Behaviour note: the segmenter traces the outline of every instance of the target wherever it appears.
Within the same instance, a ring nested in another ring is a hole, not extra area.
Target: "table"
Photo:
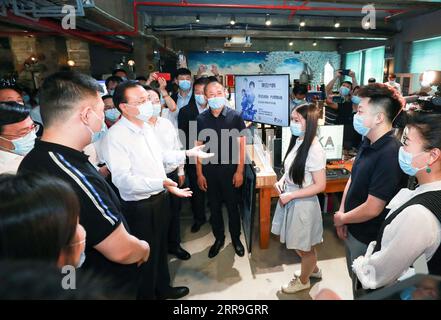
[[[259,172],[256,172],[256,187],[259,191],[259,208],[260,236],[260,240],[259,244],[261,249],[267,249],[269,245],[270,227],[271,223],[270,219],[271,215],[271,202],[272,192],[274,189],[274,185],[277,181],[277,176],[275,172],[272,168],[268,168],[265,170],[261,160],[257,154],[254,149],[254,145],[247,145],[247,152],[248,158],[252,161],[254,161]]]

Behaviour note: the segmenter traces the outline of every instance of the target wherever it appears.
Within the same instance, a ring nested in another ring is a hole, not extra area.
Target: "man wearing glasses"
[[[18,103],[13,101],[7,102],[0,102],[0,173],[16,173],[21,162],[24,157],[34,146],[35,140],[37,136],[36,133],[40,127],[32,121],[30,114],[30,107]]]

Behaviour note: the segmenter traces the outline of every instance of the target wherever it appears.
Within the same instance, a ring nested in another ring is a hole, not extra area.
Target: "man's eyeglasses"
[[[17,134],[10,135],[6,134],[1,135],[6,139],[11,140],[19,139],[27,135],[33,131],[35,132],[35,133],[39,131],[40,127],[40,125],[33,123],[31,126],[21,131]]]

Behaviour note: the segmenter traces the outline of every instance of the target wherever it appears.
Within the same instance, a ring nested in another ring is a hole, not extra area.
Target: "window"
[[[421,73],[428,70],[441,70],[441,37],[434,38],[416,41],[412,43],[411,51],[410,68],[410,73]]]
[[[355,72],[357,80],[360,81],[362,61],[362,51],[355,51],[357,52],[348,53],[346,54],[346,58],[345,69],[349,69]],[[347,76],[346,76],[345,80],[351,81],[351,77]]]
[[[364,50],[347,53],[346,56],[345,69],[350,69],[355,72],[356,78],[360,85],[368,84],[368,79],[372,77],[377,79],[378,83],[382,81],[384,72],[384,63],[385,47],[381,46]],[[350,77],[345,77],[345,81],[346,80],[352,81]]]
[[[385,47],[383,46],[381,47],[373,48],[365,50],[365,59],[364,66],[363,79],[362,84],[367,84],[369,78],[373,77],[373,78],[377,79],[377,82],[382,82],[384,71],[384,63]]]
[[[324,83],[326,84],[330,82],[334,77],[334,69],[328,60],[324,68]]]

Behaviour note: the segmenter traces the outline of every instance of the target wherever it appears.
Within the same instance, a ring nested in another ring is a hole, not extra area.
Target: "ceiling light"
[[[68,66],[73,67],[75,66],[75,61],[73,60],[68,60],[67,62]]]
[[[236,21],[234,16],[232,16],[230,22],[231,25],[235,25]]]
[[[269,14],[266,15],[265,24],[266,26],[270,26],[271,25],[271,21],[269,17]]]
[[[198,13],[196,16],[196,22],[199,23],[200,21],[200,16]]]
[[[306,25],[306,21],[302,18],[300,22],[300,26],[303,27]]]
[[[128,60],[127,64],[132,67],[133,66],[135,65],[135,61],[131,59],[129,60]]]

